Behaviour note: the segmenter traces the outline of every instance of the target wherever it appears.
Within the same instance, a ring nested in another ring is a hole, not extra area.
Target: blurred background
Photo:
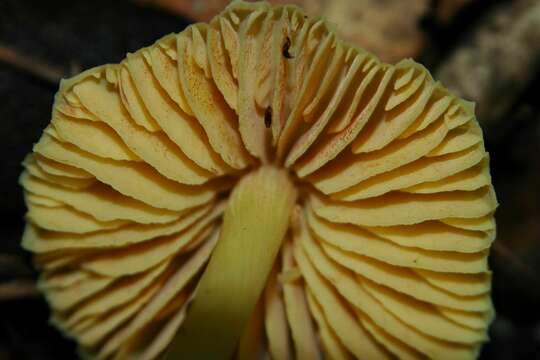
[[[497,210],[498,236],[489,259],[494,272],[493,297],[498,316],[491,329],[491,342],[483,348],[481,359],[540,359],[540,0],[294,0],[287,1],[303,6],[308,15],[324,15],[336,24],[342,36],[373,52],[385,61],[393,63],[404,57],[412,57],[426,66],[436,78],[463,97],[477,102],[477,116],[483,128],[487,149],[491,155],[492,176],[501,206]],[[189,23],[208,20],[227,4],[229,0],[142,0],[122,1],[0,0],[0,359],[75,359],[75,346],[48,325],[47,305],[33,286],[35,275],[29,255],[19,247],[25,212],[21,190],[17,183],[21,162],[48,123],[54,94],[57,90],[59,79],[107,62],[118,62],[129,52],[150,44],[163,35],[183,30]]]

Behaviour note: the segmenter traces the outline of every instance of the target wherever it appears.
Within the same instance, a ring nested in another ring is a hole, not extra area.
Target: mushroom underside
[[[258,200],[250,200],[247,210],[234,212],[232,195],[252,174],[272,168],[263,178],[277,187],[252,186],[275,201],[285,196],[287,186],[277,180],[286,176],[293,189],[295,202],[287,212],[285,228],[264,272],[254,264],[253,272],[261,271],[260,291],[236,299],[240,305],[249,303],[249,314],[230,341],[236,357],[248,359],[267,352],[274,359],[357,358],[474,358],[487,338],[487,330],[494,314],[490,296],[491,275],[486,258],[495,235],[494,213],[497,203],[489,172],[489,161],[472,104],[454,96],[411,59],[391,65],[380,62],[375,56],[341,41],[323,19],[306,17],[298,7],[235,1],[208,24],[195,24],[180,33],[167,36],[127,57],[120,63],[96,67],[61,83],[53,108],[51,122],[26,159],[20,180],[28,209],[22,245],[31,252],[40,271],[39,285],[52,310],[51,322],[78,343],[82,355],[100,359],[134,357],[144,359],[160,358],[183,331],[189,332],[198,322],[189,320],[206,292],[198,290],[222,244],[235,238],[227,234],[223,213],[241,223],[264,213]],[[252,250],[247,245],[221,258],[219,268],[225,278],[246,262]],[[225,288],[207,306],[224,306],[235,294]],[[251,231],[254,243],[267,235]],[[269,211],[270,222],[279,216]]]

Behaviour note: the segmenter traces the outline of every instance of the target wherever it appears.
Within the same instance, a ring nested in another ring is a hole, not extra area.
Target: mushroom
[[[20,182],[24,189],[28,211],[22,246],[35,254],[35,263],[41,272],[38,284],[51,308],[51,323],[78,343],[81,355],[97,359],[120,358],[229,358],[252,359],[265,353],[276,359],[359,358],[412,358],[463,359],[477,356],[494,313],[490,298],[489,248],[495,236],[494,212],[497,204],[489,173],[489,161],[472,104],[453,96],[420,65],[409,59],[389,66],[373,55],[338,39],[323,18],[307,18],[298,7],[235,1],[208,24],[195,24],[180,33],[167,36],[114,64],[96,67],[61,83],[55,99],[50,123],[26,160]]]

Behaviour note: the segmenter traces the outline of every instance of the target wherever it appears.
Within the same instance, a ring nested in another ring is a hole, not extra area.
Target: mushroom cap
[[[56,95],[51,122],[24,162],[25,169],[20,178],[29,211],[22,246],[35,254],[35,264],[41,271],[38,284],[52,309],[52,323],[79,344],[81,354],[95,358],[160,357],[182,324],[199,281],[219,237],[222,215],[227,206],[227,196],[241,178],[266,163],[287,169],[300,192],[290,226],[259,302],[238,345],[238,356],[249,358],[263,350],[275,358],[316,358],[324,353],[329,358],[474,358],[487,338],[487,330],[494,314],[490,296],[491,275],[486,258],[495,235],[494,213],[497,203],[489,172],[489,160],[472,104],[453,96],[420,65],[408,59],[393,65],[380,62],[374,55],[340,40],[323,18],[307,18],[298,7],[235,1],[208,24],[193,24],[178,34],[171,34],[113,64],[96,67],[62,82]]]

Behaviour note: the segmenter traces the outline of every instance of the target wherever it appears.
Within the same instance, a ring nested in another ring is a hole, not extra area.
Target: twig
[[[501,260],[510,264],[522,275],[526,275],[527,276],[534,281],[540,284],[540,281],[537,276],[536,272],[521,259],[511,250],[505,245],[500,241],[495,241],[493,245],[493,249],[495,253],[499,256]]]
[[[30,280],[14,280],[9,282],[4,283],[0,283],[0,302],[5,301],[24,298],[36,297],[40,295],[35,285],[34,281]]]
[[[12,66],[48,82],[56,84],[63,78],[66,77],[65,72],[60,69],[25,55],[10,47],[2,44],[0,44],[0,61]]]
[[[32,273],[32,271],[24,262],[22,258],[16,255],[6,254],[0,254],[0,276],[6,275],[10,276],[27,275]]]

